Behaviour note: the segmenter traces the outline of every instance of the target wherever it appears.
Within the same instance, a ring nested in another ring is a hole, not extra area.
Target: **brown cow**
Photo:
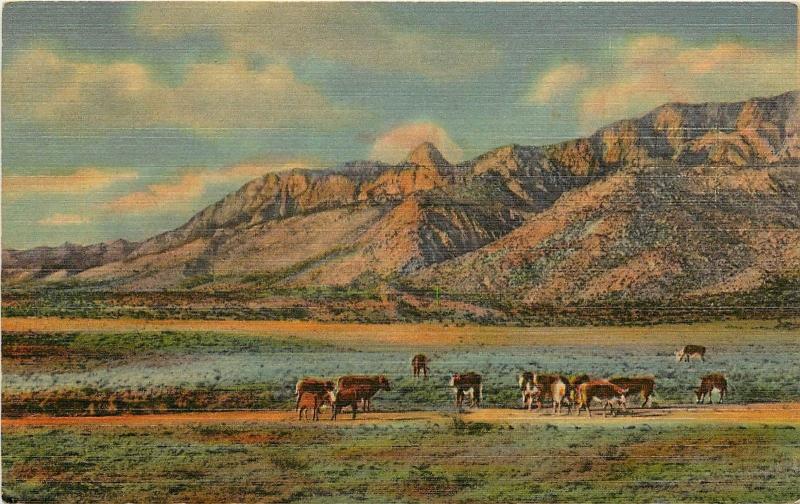
[[[373,385],[347,385],[339,387],[333,395],[332,415],[330,419],[335,420],[342,409],[346,407],[351,407],[352,411],[352,419],[355,419],[358,408],[358,403],[364,400],[366,405],[365,399],[374,395],[375,391]]]
[[[629,394],[641,393],[642,401],[641,408],[644,408],[652,396],[655,386],[655,379],[652,377],[618,377],[608,380],[612,383],[622,388],[627,389]]]
[[[711,394],[715,388],[719,393],[719,404],[723,403],[724,396],[727,394],[727,381],[723,374],[718,373],[714,373],[702,377],[700,387],[695,390],[698,404],[702,404],[707,393],[709,400],[709,404],[713,403]]]
[[[316,378],[305,377],[298,381],[295,388],[296,402],[296,410],[299,408],[301,397],[304,392],[314,393],[319,395],[334,391],[335,387],[333,382]]]
[[[685,359],[688,363],[691,357],[696,356],[700,358],[702,362],[705,360],[704,357],[706,350],[705,346],[695,345],[687,345],[682,349],[675,351],[676,361],[679,362]]]
[[[482,399],[482,392],[483,388],[481,375],[474,372],[467,372],[465,373],[456,373],[452,375],[448,385],[454,389],[455,397],[455,406],[461,410],[464,398],[469,393],[471,402],[470,407],[479,407]]]
[[[583,383],[588,382],[592,380],[590,376],[586,374],[572,375],[569,380],[570,386],[570,399],[574,404],[578,398],[576,398],[577,388]]]
[[[413,357],[411,362],[412,368],[412,373],[414,378],[418,378],[422,372],[423,376],[426,381],[428,378],[428,372],[430,371],[428,365],[429,360],[425,354],[418,354]]]
[[[308,419],[308,410],[311,409],[313,413],[311,418],[316,421],[319,420],[320,409],[325,403],[329,404],[333,407],[335,403],[335,397],[333,391],[328,391],[326,392],[301,392],[298,404],[298,419],[303,419],[304,414],[307,421]]]
[[[523,401],[526,405],[528,410],[531,410],[533,401],[535,400],[538,408],[542,408],[542,397],[552,400],[554,413],[560,412],[562,404],[566,403],[571,410],[571,404],[569,399],[570,393],[570,382],[565,376],[556,374],[540,374],[528,372],[524,372],[519,377],[520,388],[523,393]]]
[[[362,386],[366,387],[364,395],[358,400],[363,400],[363,411],[371,411],[371,401],[373,396],[380,390],[391,391],[388,379],[382,375],[347,375],[339,378],[337,382],[337,390],[347,387],[358,386]]]
[[[614,414],[613,404],[616,403],[626,410],[626,397],[627,389],[622,388],[606,380],[593,380],[582,384],[578,387],[577,398],[577,414],[580,415],[581,409],[585,407],[590,417],[591,415],[590,403],[595,400],[604,402],[603,410],[610,405],[612,414]]]

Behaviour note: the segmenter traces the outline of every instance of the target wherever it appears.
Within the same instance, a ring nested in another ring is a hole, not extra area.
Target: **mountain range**
[[[321,287],[390,289],[411,304],[437,294],[452,303],[480,306],[486,298],[524,307],[598,304],[623,302],[650,303],[684,302],[757,292],[772,283],[800,278],[800,91],[732,103],[665,104],[638,118],[618,121],[586,137],[547,146],[504,145],[463,163],[451,164],[432,143],[421,144],[399,165],[360,160],[323,170],[273,173],[257,178],[197,213],[182,226],[137,243],[123,240],[85,246],[74,245],[3,251],[3,281],[5,285],[59,284],[98,286],[113,292],[251,292],[253,286],[306,292]]]

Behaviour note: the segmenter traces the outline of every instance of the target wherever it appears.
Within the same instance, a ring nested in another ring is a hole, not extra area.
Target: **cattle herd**
[[[530,411],[536,403],[537,409],[541,409],[543,400],[552,402],[553,412],[560,413],[565,405],[569,414],[575,406],[578,416],[584,408],[591,418],[590,404],[594,402],[602,403],[604,411],[608,408],[613,415],[616,408],[627,409],[627,398],[632,395],[640,394],[642,408],[649,404],[655,388],[655,377],[620,377],[603,379],[581,374],[569,377],[559,374],[545,374],[527,371],[517,377],[523,405]],[[311,411],[313,420],[319,420],[321,407],[328,405],[332,412],[331,419],[336,419],[339,412],[345,408],[349,408],[354,419],[359,408],[363,411],[371,411],[371,400],[380,390],[391,391],[389,381],[384,375],[347,375],[339,378],[336,382],[314,378],[304,378],[298,381],[295,388],[296,408],[300,419],[308,419],[308,412]],[[465,372],[452,374],[448,384],[455,394],[455,406],[459,409],[463,408],[464,400],[469,397],[469,407],[479,407],[483,396],[483,376],[475,372]],[[700,386],[694,391],[699,404],[704,403],[706,395],[711,403],[711,393],[716,389],[721,404],[727,393],[727,380],[721,373],[713,373],[702,377]],[[705,361],[705,347],[697,345],[687,345],[675,352],[676,361],[687,361],[696,356]],[[416,354],[411,361],[413,377],[428,379],[429,360],[425,354]]]

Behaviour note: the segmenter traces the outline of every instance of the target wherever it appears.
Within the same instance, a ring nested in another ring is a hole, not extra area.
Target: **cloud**
[[[585,66],[575,63],[567,63],[555,67],[549,70],[545,73],[535,82],[526,98],[527,101],[537,104],[548,104],[567,95],[575,90],[588,77],[589,71]]]
[[[381,6],[363,4],[270,2],[266,3],[228,3],[223,7],[218,4],[177,4],[165,5],[144,4],[139,8],[137,24],[144,33],[161,38],[174,38],[193,33],[212,33],[219,37],[230,51],[240,54],[259,54],[271,59],[310,58],[341,62],[351,66],[395,72],[412,72],[436,79],[450,79],[488,69],[496,63],[497,51],[487,40],[461,35],[451,35],[405,28],[398,20],[385,15],[387,9]]]
[[[40,225],[51,226],[61,226],[78,225],[90,223],[92,221],[87,217],[75,214],[55,213],[36,222]]]
[[[398,163],[406,159],[410,151],[424,142],[430,142],[438,148],[445,158],[452,162],[460,162],[463,158],[463,151],[450,137],[444,129],[432,122],[415,122],[401,125],[383,134],[375,141],[369,158],[390,163]]]
[[[219,186],[232,187],[265,174],[296,169],[310,168],[314,164],[301,160],[291,160],[282,162],[241,164],[218,170],[190,170],[185,173],[170,177],[171,181],[148,185],[145,189],[132,192],[115,199],[103,206],[107,209],[129,213],[147,213],[174,212],[179,206],[192,206],[204,195],[210,186]]]
[[[93,167],[77,168],[73,173],[62,175],[17,175],[3,174],[3,195],[8,198],[18,198],[33,194],[90,194],[104,189],[118,183],[136,179],[138,175],[135,170],[101,169]]]
[[[352,114],[333,105],[314,87],[299,80],[287,65],[273,64],[256,69],[239,59],[218,63],[199,63],[188,65],[182,82],[174,87],[156,80],[145,66],[131,62],[95,63],[68,60],[49,50],[40,48],[15,53],[3,78],[3,103],[12,117],[51,126],[85,129],[130,128],[161,126],[207,129],[306,127],[330,127],[352,118]]]
[[[618,63],[610,68],[596,70],[577,99],[580,123],[588,130],[625,117],[636,116],[666,102],[736,101],[751,97],[777,94],[797,87],[797,61],[794,51],[781,51],[752,47],[736,42],[721,43],[707,47],[692,47],[674,38],[662,36],[645,36],[632,39],[617,50],[615,59]]]

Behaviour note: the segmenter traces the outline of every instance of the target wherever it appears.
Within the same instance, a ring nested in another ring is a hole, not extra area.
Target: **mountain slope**
[[[268,279],[271,285],[290,288],[326,285],[349,285],[363,278],[397,279],[423,291],[436,284],[455,295],[505,297],[528,305],[672,299],[753,290],[773,278],[796,274],[798,267],[798,163],[800,159],[800,103],[798,91],[777,96],[723,104],[666,104],[637,119],[618,121],[585,138],[542,147],[503,146],[460,165],[450,164],[432,144],[421,144],[398,166],[362,160],[326,170],[279,173],[258,178],[201,211],[182,226],[137,244],[87,246],[79,261],[65,248],[4,251],[3,280],[8,281],[59,279],[70,276],[89,281],[101,280],[119,291],[168,290],[195,284],[193,279],[204,278],[203,290],[225,285],[234,290],[243,277]]]

